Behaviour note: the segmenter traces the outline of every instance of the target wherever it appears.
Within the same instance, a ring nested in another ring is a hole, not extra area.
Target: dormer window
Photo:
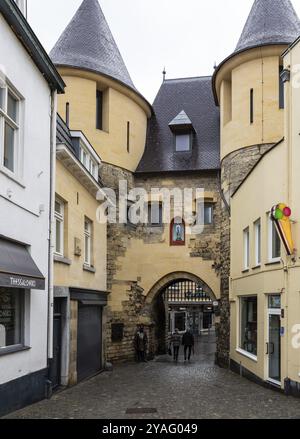
[[[98,165],[91,155],[82,143],[80,143],[80,160],[81,162],[84,166],[97,181],[98,179]]]
[[[192,147],[193,132],[194,130],[192,123],[190,119],[185,112],[186,111],[181,111],[169,124],[169,129],[173,132],[175,139],[175,152],[187,152],[191,151]]]

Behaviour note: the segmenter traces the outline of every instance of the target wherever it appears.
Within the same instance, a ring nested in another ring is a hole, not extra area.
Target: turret
[[[130,171],[135,171],[144,151],[147,125],[147,119],[151,114],[151,107],[141,94],[137,90],[134,85],[99,4],[98,0],[84,0],[80,7],[52,50],[50,56],[58,68],[67,86],[65,95],[59,99],[58,110],[63,119],[67,119],[72,130],[82,130],[96,149],[104,162],[124,168]]]
[[[300,23],[290,0],[255,0],[249,16],[235,51],[218,66],[214,74],[213,85],[216,104],[220,105],[221,115],[221,160],[242,148],[258,145],[269,145],[278,142],[283,136],[283,111],[284,105],[283,84],[280,78],[282,67],[282,60],[281,55],[284,50],[300,33]]]

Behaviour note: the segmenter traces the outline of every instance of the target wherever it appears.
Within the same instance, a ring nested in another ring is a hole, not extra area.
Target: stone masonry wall
[[[144,323],[149,339],[149,347],[148,352],[150,359],[154,356],[157,344],[151,306],[144,306],[147,293],[139,283],[138,272],[135,280],[129,279],[125,286],[123,281],[119,285],[115,275],[118,271],[118,256],[126,256],[128,237],[142,239],[146,244],[161,242],[164,229],[141,226],[134,226],[118,224],[108,224],[108,261],[107,265],[108,279],[108,291],[110,292],[114,284],[114,294],[116,294],[116,289],[120,289],[120,293],[124,294],[125,287],[127,299],[122,302],[122,310],[114,311],[111,307],[109,298],[107,310],[107,331],[106,336],[107,360],[114,362],[133,360],[135,355],[133,341],[137,326]],[[104,163],[101,170],[101,179],[104,186],[113,188],[118,192],[119,180],[127,180],[129,191],[133,186],[145,188],[148,192],[152,187],[181,187],[203,187],[205,191],[213,193],[215,201],[214,218],[214,225],[205,227],[204,233],[190,240],[190,258],[201,258],[212,261],[212,268],[217,271],[220,269],[220,255],[221,205],[219,190],[218,172],[184,175],[159,175],[135,176],[126,170]],[[111,342],[111,327],[112,323],[124,323],[124,336],[121,342]],[[180,271],[180,261],[178,261],[177,271]]]
[[[274,145],[270,144],[256,145],[238,150],[232,153],[223,159],[221,170],[221,184],[225,200],[222,203],[221,220],[222,226],[221,230],[220,257],[221,302],[220,311],[220,322],[216,325],[217,337],[217,347],[216,362],[222,367],[228,367],[229,363],[230,335],[230,314],[229,291],[230,267],[230,197],[239,185],[255,165],[265,152],[269,150]]]

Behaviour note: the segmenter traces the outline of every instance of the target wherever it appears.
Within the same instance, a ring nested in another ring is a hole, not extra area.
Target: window
[[[191,134],[189,133],[187,134],[176,134],[175,137],[175,144],[176,152],[187,152],[191,150]]]
[[[255,237],[255,265],[258,266],[261,264],[261,220],[259,219],[254,223]]]
[[[280,109],[284,109],[284,82],[282,78],[281,79],[281,75],[284,69],[283,66],[279,66],[279,107]]]
[[[268,244],[269,250],[269,262],[276,262],[280,261],[281,255],[281,243],[280,238],[276,229],[276,227],[274,221],[273,222],[269,216],[269,246]]]
[[[245,351],[257,357],[257,296],[252,296],[250,297],[244,297],[240,298],[240,348]]]
[[[128,120],[127,125],[127,151],[129,154],[130,150],[130,123]]]
[[[175,246],[185,245],[185,224],[183,219],[178,217],[178,218],[173,219],[170,226],[170,245]]]
[[[86,218],[84,222],[84,264],[90,266],[92,265],[92,222]]]
[[[55,250],[54,248],[55,253],[61,256],[65,255],[64,254],[64,204],[61,200],[57,199],[55,201],[55,214],[54,212],[55,220]]]
[[[249,232],[249,228],[246,228],[243,233],[244,251],[244,270],[248,270],[249,269],[250,261],[250,251]]]
[[[213,224],[213,204],[211,203],[205,203],[204,206],[204,223],[205,225],[209,225]]]
[[[224,80],[223,83],[223,126],[224,126],[232,120],[232,81],[230,77],[230,80]]]
[[[94,161],[91,155],[85,148],[81,143],[80,150],[80,160],[81,162],[84,166],[95,179],[98,180],[98,165],[95,160]]]
[[[23,339],[24,305],[24,298],[25,294],[24,290],[5,288],[0,288],[0,352],[6,348],[16,346],[22,346],[24,342]]]
[[[11,88],[4,84],[0,85],[0,140],[1,164],[4,168],[12,173],[16,174],[17,170],[17,161],[20,125],[20,99]]]
[[[97,90],[96,95],[96,128],[100,130],[104,129],[103,128],[103,92],[99,90]]]
[[[252,88],[250,91],[250,124],[253,124],[254,120],[254,91]]]
[[[152,227],[161,227],[163,223],[163,208],[162,203],[158,202],[152,202],[148,204],[148,225]]]

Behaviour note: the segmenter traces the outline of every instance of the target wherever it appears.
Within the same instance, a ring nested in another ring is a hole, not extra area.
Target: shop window
[[[0,288],[0,353],[7,348],[19,346],[23,346],[24,304],[25,290]]]
[[[1,164],[2,167],[13,174],[17,174],[18,168],[19,147],[20,129],[20,111],[21,99],[11,87],[4,83],[0,83],[0,142]]]
[[[55,214],[54,212],[55,220],[55,228],[54,232],[55,242],[54,244],[55,246],[54,250],[57,255],[63,256],[64,254],[64,218],[65,208],[64,204],[60,199],[56,198],[55,203]]]
[[[280,238],[276,229],[275,223],[270,218],[268,219],[269,225],[269,245],[268,243],[269,251],[269,262],[276,262],[280,261],[281,255],[281,243]]]
[[[88,219],[86,218],[84,222],[84,264],[88,266],[92,266],[92,222]]]
[[[176,245],[180,246],[181,245],[185,245],[185,224],[183,219],[179,217],[173,219],[170,226],[170,245],[174,246]]]
[[[257,357],[257,296],[252,296],[250,297],[244,297],[240,298],[240,348],[245,351]]]

